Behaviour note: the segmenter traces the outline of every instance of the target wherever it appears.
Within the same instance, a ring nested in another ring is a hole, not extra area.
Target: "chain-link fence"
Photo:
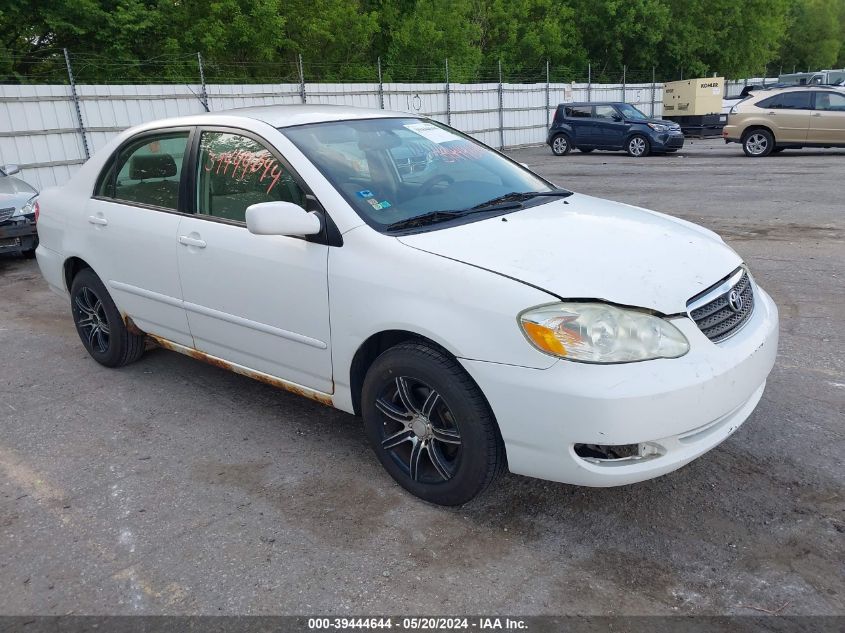
[[[654,68],[611,68],[589,64],[583,68],[572,68],[548,62],[511,68],[504,64],[474,64],[444,59],[441,66],[411,66],[377,58],[372,64],[329,65],[298,55],[284,62],[206,60],[199,54],[166,56],[145,60],[119,60],[61,50],[16,58],[0,68],[0,116],[0,146],[0,163],[19,163],[29,181],[40,187],[64,183],[81,163],[123,129],[149,120],[253,105],[327,103],[387,109],[428,116],[463,130],[491,146],[503,148],[543,142],[556,104],[568,101],[625,101],[658,118],[662,113],[662,80],[673,80],[679,77],[658,77]],[[735,92],[741,90],[740,83],[730,82]]]

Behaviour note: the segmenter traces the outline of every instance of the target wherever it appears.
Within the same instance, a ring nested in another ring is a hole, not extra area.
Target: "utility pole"
[[[300,93],[301,101],[304,105],[307,102],[306,93],[304,73],[303,62],[301,53],[298,56],[298,67],[300,79]]]
[[[383,80],[382,73],[381,60],[380,55],[377,59],[378,79],[378,92],[380,109],[384,109],[384,101]]]
[[[208,97],[206,86],[202,57],[200,52],[197,52],[198,65],[201,84],[201,91],[200,100],[206,112],[209,112]]]

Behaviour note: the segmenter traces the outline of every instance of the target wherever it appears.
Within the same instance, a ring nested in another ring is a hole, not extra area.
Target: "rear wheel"
[[[120,314],[102,282],[90,268],[84,268],[74,277],[71,287],[71,305],[74,322],[81,341],[91,356],[102,365],[109,367],[119,367],[138,360],[144,352],[145,336],[130,333],[126,328]]]
[[[566,134],[558,134],[552,141],[551,148],[553,153],[558,156],[562,156],[568,154],[571,150],[571,142]]]
[[[626,150],[629,155],[636,158],[648,156],[650,152],[650,142],[645,136],[637,134],[630,138],[626,146]]]
[[[504,450],[492,412],[476,384],[456,361],[441,351],[420,343],[403,343],[382,353],[368,370],[362,390],[362,412],[368,440],[383,466],[400,485],[413,494],[429,502],[451,506],[464,504],[485,490],[505,466]]]
[[[742,140],[743,149],[746,155],[750,157],[763,157],[769,155],[775,148],[775,142],[772,133],[765,129],[755,129],[746,133]]]

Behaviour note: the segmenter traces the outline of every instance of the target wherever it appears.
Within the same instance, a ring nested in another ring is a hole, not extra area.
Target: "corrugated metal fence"
[[[557,104],[566,101],[628,101],[654,117],[662,115],[662,84],[632,84],[628,85],[540,83],[533,84],[379,83],[206,85],[206,96],[202,85],[75,85],[76,97],[70,85],[0,85],[0,164],[18,164],[22,170],[22,177],[38,188],[63,184],[86,159],[86,150],[92,154],[105,145],[112,136],[128,127],[156,119],[205,112],[204,96],[211,111],[258,105],[312,103],[349,105],[394,110],[424,115],[449,124],[494,147],[510,147],[544,142],[548,124]]]

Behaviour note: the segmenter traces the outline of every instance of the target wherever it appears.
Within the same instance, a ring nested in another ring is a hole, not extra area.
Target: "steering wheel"
[[[431,194],[436,186],[442,182],[448,187],[455,183],[455,178],[445,174],[439,174],[430,178],[420,185],[418,191],[418,195],[422,196]]]

